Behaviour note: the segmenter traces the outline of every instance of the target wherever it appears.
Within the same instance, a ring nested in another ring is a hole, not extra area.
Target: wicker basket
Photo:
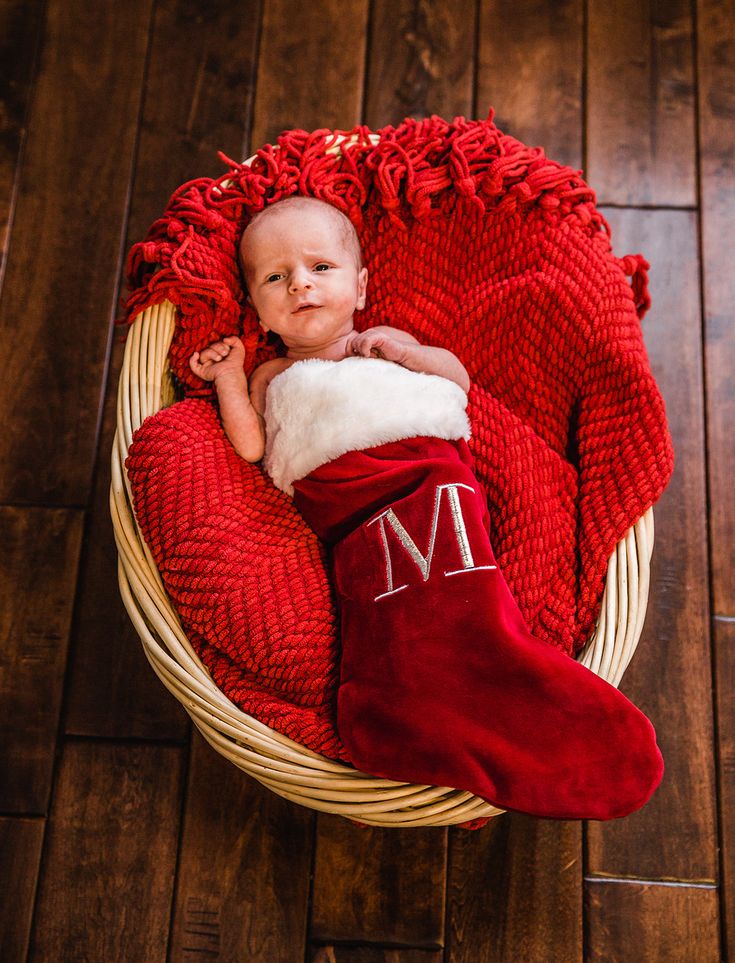
[[[174,331],[175,307],[168,301],[143,311],[129,331],[118,394],[117,429],[112,454],[111,514],[119,556],[119,580],[122,599],[141,639],[148,660],[165,686],[182,704],[206,740],[225,757],[279,795],[307,807],[352,818],[366,824],[399,827],[452,825],[502,812],[469,792],[448,788],[399,783],[366,775],[344,764],[327,759],[280,734],[238,709],[216,686],[187,639],[135,520],[124,463],[133,433],[145,418],[176,400],[166,358]],[[638,643],[645,616],[649,585],[649,566],[653,543],[653,514],[650,508],[622,539],[609,559],[606,587],[595,632],[579,659],[583,664],[617,687]]]

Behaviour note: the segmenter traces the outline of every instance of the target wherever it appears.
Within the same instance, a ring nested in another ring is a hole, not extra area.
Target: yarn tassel
[[[631,283],[637,315],[639,319],[643,318],[651,306],[651,300],[648,282],[648,272],[650,268],[650,264],[641,253],[623,256],[625,257],[615,259],[626,275],[631,277]]]

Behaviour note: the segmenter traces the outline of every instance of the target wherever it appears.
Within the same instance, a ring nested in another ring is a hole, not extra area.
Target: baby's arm
[[[190,366],[193,372],[206,381],[214,382],[218,398],[221,416],[225,433],[238,454],[249,462],[256,462],[264,456],[265,435],[263,419],[251,402],[248,389],[248,382],[243,370],[245,350],[240,339],[233,335],[210,345],[201,352],[195,352],[190,359]]]
[[[452,352],[442,348],[422,345],[410,334],[389,326],[377,326],[364,332],[355,334],[347,344],[346,355],[357,355],[365,357],[376,357],[395,362],[410,370],[438,375],[454,382],[467,392],[470,386],[470,378],[464,366]]]

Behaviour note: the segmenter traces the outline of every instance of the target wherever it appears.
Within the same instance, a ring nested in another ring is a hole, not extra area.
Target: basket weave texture
[[[138,284],[131,299],[131,314],[143,309],[130,331],[120,386],[117,435],[113,456],[112,512],[120,555],[120,575],[122,595],[156,672],[185,707],[210,743],[227,757],[280,794],[305,805],[379,825],[442,825],[472,821],[498,812],[485,802],[458,790],[397,784],[367,776],[294,742],[237,709],[215,685],[187,639],[149,551],[137,528],[132,507],[132,495],[123,464],[134,432],[144,419],[174,400],[171,364],[181,382],[188,377],[182,363],[192,348],[192,319],[197,319],[197,349],[217,334],[233,331],[232,312],[243,307],[233,296],[232,253],[227,251],[242,224],[242,212],[251,213],[263,201],[264,191],[243,202],[243,187],[253,186],[243,175],[244,168],[266,171],[273,156],[266,150],[233,171],[239,192],[226,180],[207,187],[217,197],[204,228],[209,234],[208,256],[215,252],[214,282],[207,277],[211,264],[195,265],[191,258],[183,268],[183,248],[195,252],[197,235],[191,224],[183,230],[169,218],[164,229],[157,226],[131,256],[131,279]],[[614,519],[605,536],[609,541],[611,530],[626,531],[620,520],[626,511],[635,522],[620,541],[605,551],[608,575],[600,608],[593,577],[583,584],[582,616],[568,632],[565,647],[579,649],[579,632],[589,624],[592,612],[599,615],[593,638],[580,657],[587,666],[617,685],[635,649],[642,627],[648,589],[648,566],[653,540],[651,504],[668,478],[664,443],[663,470],[651,471],[653,491],[638,492],[639,503],[609,506]],[[569,188],[569,171],[525,150],[526,176],[514,196],[508,186],[511,152],[489,121],[480,130],[455,123],[454,143],[460,135],[477,146],[479,135],[486,137],[484,170],[451,172],[452,192],[467,206],[478,200],[475,217],[481,217],[499,175],[501,188],[494,196],[497,209],[507,200],[504,223],[513,229],[528,216],[521,203],[528,200],[529,169],[540,158],[547,188],[550,182],[549,165],[557,183]],[[398,219],[393,229],[400,232],[396,184],[389,179],[388,189],[382,186],[378,208],[383,220],[372,220],[370,198],[364,198],[366,219],[378,241],[371,249],[371,272],[378,282],[375,301],[384,308],[388,302],[385,287],[381,287],[380,238],[386,220]],[[609,243],[591,202],[589,189],[572,183],[571,192],[577,191],[576,202],[569,204],[569,210],[583,212],[576,221],[592,228],[593,247],[601,238],[607,248],[599,257],[609,256]],[[641,315],[647,306],[642,259],[634,258],[631,264],[618,262],[618,294],[621,268],[634,276],[632,299]],[[338,153],[343,160],[352,156],[342,135],[330,139],[322,132],[315,161]],[[360,130],[346,143],[355,144],[368,160],[370,145],[381,139]],[[545,194],[538,189],[535,214],[547,212],[556,205],[540,204],[543,199],[564,203],[564,190]],[[431,209],[432,191],[414,190],[412,203],[418,224],[422,205]],[[425,304],[428,327],[452,309],[452,305]],[[497,391],[529,391],[528,372],[520,372],[518,390],[512,387],[515,371]],[[268,349],[250,337],[251,365],[261,361]],[[505,171],[490,171],[488,143],[505,162]],[[387,140],[386,157],[395,155],[400,140],[393,131]],[[562,623],[553,609],[545,627],[551,635]],[[539,423],[536,427],[554,444],[554,424]],[[197,194],[183,189],[174,201],[181,207]],[[346,190],[339,199],[346,210],[358,221]],[[236,205],[240,204],[237,217],[223,218],[226,204]],[[478,364],[495,350],[492,342],[485,341]],[[433,252],[425,248],[418,257],[433,267]],[[278,176],[271,178],[269,202],[276,199]],[[480,418],[479,444],[491,442]],[[440,183],[433,195],[448,195],[446,183]],[[508,251],[496,252],[495,263],[507,261]],[[364,186],[359,178],[347,183],[350,190]],[[187,394],[199,393],[199,385],[189,384]],[[467,238],[468,258],[472,259],[472,237]],[[413,243],[422,241],[421,231],[410,236]],[[561,235],[568,222],[556,219]],[[586,500],[599,513],[599,500]],[[285,185],[284,193],[293,193],[294,182]],[[281,153],[288,153],[290,141],[281,144]],[[554,358],[555,365],[570,363],[563,358]],[[302,159],[309,152],[302,139]],[[519,566],[518,573],[527,575],[527,567]],[[209,326],[200,324],[202,317],[209,318]],[[410,195],[404,184],[403,200]],[[250,329],[245,311],[245,332]],[[156,257],[156,271],[149,268]],[[472,151],[463,152],[465,162]],[[435,210],[447,208],[438,202]],[[302,191],[319,195],[319,190]]]

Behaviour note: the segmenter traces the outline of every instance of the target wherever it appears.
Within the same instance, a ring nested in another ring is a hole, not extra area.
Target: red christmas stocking
[[[341,618],[342,657],[337,729],[357,769],[388,779],[465,789],[500,807],[545,817],[603,819],[625,816],[645,804],[661,780],[663,764],[651,723],[626,697],[586,668],[532,636],[498,568],[491,548],[485,495],[473,473],[467,444],[424,437],[385,444],[367,450],[347,452],[294,483],[294,501],[320,537],[333,544],[334,576]]]

